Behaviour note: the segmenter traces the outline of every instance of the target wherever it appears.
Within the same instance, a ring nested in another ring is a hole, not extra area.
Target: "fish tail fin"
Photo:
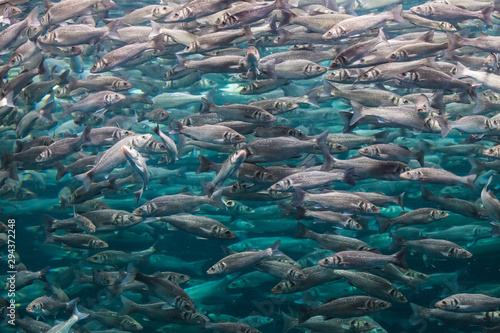
[[[275,0],[276,8],[282,11],[282,12],[291,13],[292,13],[291,8],[288,2],[288,0]]]
[[[299,320],[298,318],[298,323],[300,324],[308,320],[312,316],[309,308],[301,305],[298,305],[297,307],[300,313]]]
[[[425,152],[423,148],[422,150],[420,150],[417,154],[417,158],[416,158],[419,163],[422,166],[420,167],[424,167],[424,160]]]
[[[320,170],[323,171],[330,171],[336,168],[337,161],[330,153],[327,147],[322,149],[323,163]]]
[[[404,269],[407,269],[408,267],[405,256],[408,250],[408,248],[407,247],[403,247],[402,249],[393,255],[394,260],[393,263],[394,264]]]
[[[476,189],[475,181],[477,177],[477,174],[471,174],[467,176],[465,176],[465,185],[471,189],[474,190]]]
[[[139,190],[134,192],[134,194],[136,197],[137,201],[137,205],[139,205],[139,202],[143,194],[144,190],[144,188],[142,188]]]
[[[106,36],[109,38],[119,40],[120,38],[120,36],[118,32],[118,29],[121,25],[121,20],[119,19],[117,19],[106,25],[107,31],[107,32]]]
[[[380,217],[375,217],[376,220],[379,225],[379,232],[382,233],[386,231],[386,230],[390,228],[391,224],[389,219],[384,218]]]
[[[422,187],[421,192],[422,192],[421,197],[423,200],[428,201],[433,201],[436,197],[431,191],[424,187]]]
[[[404,205],[404,200],[405,192],[402,192],[401,194],[396,197],[397,201],[397,203],[403,211],[405,210]]]
[[[77,175],[74,176],[75,179],[82,182],[84,187],[86,191],[88,191],[92,182],[92,173],[91,175],[89,170],[88,172],[87,172]]]
[[[361,104],[355,101],[351,100],[351,104],[353,112],[352,118],[350,119],[349,126],[352,126],[364,117],[364,109],[365,107]]]
[[[442,138],[444,138],[449,134],[452,129],[451,125],[450,127],[450,122],[444,118],[440,117],[435,117],[435,119],[438,123],[441,129],[441,134]]]
[[[198,159],[200,163],[200,165],[196,171],[196,174],[207,172],[211,171],[210,170],[210,166],[212,165],[212,162],[207,158],[201,155],[198,155]]]
[[[72,300],[67,303],[67,309],[75,308],[77,303],[80,299],[78,297]]]
[[[492,6],[482,9],[479,13],[479,19],[485,23],[486,25],[491,26],[493,25],[491,19],[491,14],[494,9],[494,7]]]
[[[68,173],[66,169],[66,166],[59,162],[58,161],[55,165],[57,171],[56,176],[56,181],[60,180],[63,177]]]
[[[158,34],[160,35],[156,36],[151,40],[152,44],[152,48],[163,52],[164,51],[166,50],[165,46],[163,42],[164,36],[163,34]]]
[[[292,207],[296,207],[304,203],[305,195],[306,195],[306,191],[298,187],[294,187],[295,193],[294,197],[292,201]]]
[[[119,316],[123,316],[128,314],[131,312],[133,312],[134,306],[137,304],[134,302],[122,295],[120,295],[120,300],[122,304],[122,308],[119,310],[118,314]]]
[[[295,236],[297,238],[310,238],[311,236],[311,230],[302,223],[301,222],[297,222],[298,227],[299,231]]]
[[[326,144],[326,140],[329,133],[329,131],[327,130],[313,137],[315,141],[317,150],[318,149],[321,150],[325,149],[328,150],[328,148]]]
[[[201,99],[202,104],[200,107],[199,113],[202,114],[209,113],[211,108],[215,105],[212,103],[207,99],[203,97]]]
[[[462,47],[462,37],[458,36],[460,35],[453,34],[448,32],[447,35],[449,42],[448,51],[452,51],[454,50]]]
[[[379,30],[377,38],[379,39],[379,43],[383,43],[387,44],[388,42],[387,38],[383,30],[383,27],[380,27]]]
[[[403,17],[401,16],[402,12],[402,4],[398,4],[394,9],[389,12],[392,16],[392,21],[400,23],[405,23],[405,21]]]
[[[211,200],[210,204],[220,209],[226,209],[226,207],[223,202],[222,199],[222,189],[220,189],[214,192],[213,193],[210,198]]]
[[[273,35],[277,35],[278,34],[277,15],[273,15],[273,16],[269,22],[269,27],[270,31]],[[284,12],[282,13],[285,14],[289,15],[288,13]]]
[[[344,176],[342,180],[343,183],[353,186],[355,186],[355,168],[353,167],[347,168],[349,169],[344,170]]]
[[[396,234],[397,233],[392,232],[391,235],[390,235],[393,240],[392,244],[389,245],[388,250],[390,250],[391,251],[401,247],[402,246],[404,241],[403,238]]]
[[[283,329],[282,333],[286,333],[292,329],[297,325],[297,321],[296,318],[293,317],[282,312]]]

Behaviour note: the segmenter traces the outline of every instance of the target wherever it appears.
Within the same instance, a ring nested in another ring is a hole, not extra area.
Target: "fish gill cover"
[[[59,2],[32,0],[0,0],[0,154],[0,270],[2,285],[0,308],[1,332],[283,332],[500,332],[500,203],[497,199],[500,167],[500,5],[498,1],[452,0],[431,2],[387,0],[338,1],[302,0],[249,1],[223,0],[161,1],[64,0]]]

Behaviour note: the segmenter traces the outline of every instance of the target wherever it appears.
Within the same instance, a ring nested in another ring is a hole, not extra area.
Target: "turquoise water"
[[[195,38],[215,32],[217,14],[199,16],[197,21],[176,24],[158,19],[167,28],[190,32],[189,36],[169,32],[165,51],[147,50],[110,71],[94,74],[89,71],[105,55],[128,44],[133,32],[118,30],[122,41],[104,37],[87,42],[73,58],[50,49],[42,43],[27,45],[26,28],[3,49],[2,62],[7,63],[16,50],[28,56],[7,71],[1,96],[7,98],[12,90],[13,106],[0,107],[2,166],[0,197],[2,222],[7,226],[0,234],[3,298],[14,305],[20,318],[37,318],[26,307],[41,296],[63,295],[63,301],[79,298],[78,309],[84,313],[96,313],[72,326],[77,332],[134,331],[142,327],[142,332],[197,332],[201,322],[152,317],[132,310],[127,317],[106,312],[120,312],[126,299],[144,305],[167,301],[163,297],[145,292],[140,282],[131,283],[140,273],[175,272],[191,276],[189,281],[177,285],[193,300],[197,315],[212,322],[243,322],[263,332],[298,331],[295,321],[303,307],[312,308],[331,299],[361,295],[378,296],[351,285],[340,277],[298,292],[283,294],[271,293],[281,280],[250,265],[232,274],[208,275],[207,270],[230,253],[224,247],[238,252],[264,250],[280,239],[280,250],[303,268],[316,266],[318,261],[334,253],[312,239],[299,238],[298,212],[289,205],[298,197],[293,191],[282,193],[283,199],[270,197],[268,190],[273,183],[298,170],[323,165],[325,154],[318,145],[280,159],[280,150],[255,163],[275,175],[272,182],[262,182],[261,174],[231,175],[215,189],[225,188],[220,202],[217,190],[210,200],[205,194],[205,184],[214,180],[216,171],[198,173],[202,156],[215,163],[223,163],[235,150],[246,149],[248,163],[253,142],[262,139],[263,126],[287,126],[311,137],[329,131],[329,153],[342,162],[359,155],[357,149],[377,143],[392,143],[425,153],[425,167],[441,168],[461,177],[476,174],[474,189],[457,182],[448,185],[433,181],[423,184],[403,179],[389,167],[363,178],[354,159],[355,186],[339,181],[306,189],[314,194],[326,190],[404,195],[402,206],[396,201],[378,205],[384,218],[396,217],[403,211],[445,206],[422,199],[422,186],[451,203],[447,195],[473,203],[481,214],[470,218],[459,209],[443,208],[450,216],[424,225],[394,226],[381,233],[375,215],[329,207],[359,222],[363,230],[340,229],[308,218],[299,221],[322,236],[334,233],[362,241],[384,254],[394,254],[398,247],[391,247],[395,233],[409,241],[426,237],[450,241],[473,254],[466,259],[427,255],[411,247],[406,257],[409,269],[421,273],[419,283],[409,285],[394,277],[385,277],[408,299],[406,303],[391,302],[391,307],[362,318],[370,330],[339,325],[326,331],[413,332],[464,332],[499,331],[496,307],[477,317],[493,316],[483,327],[472,320],[441,320],[416,316],[409,303],[432,309],[437,301],[456,293],[485,294],[499,298],[499,239],[490,223],[496,219],[481,208],[481,191],[492,174],[489,190],[498,195],[495,160],[482,152],[498,144],[498,129],[455,131],[442,139],[440,130],[427,127],[423,134],[415,127],[384,120],[361,124],[353,132],[365,139],[358,144],[331,136],[342,133],[346,127],[340,112],[353,112],[349,99],[322,94],[324,83],[336,70],[312,77],[288,78],[293,69],[279,70],[279,60],[274,63],[279,78],[289,79],[284,85],[268,92],[251,95],[240,94],[240,90],[255,81],[244,76],[252,72],[251,58],[244,56],[250,44],[256,46],[261,59],[294,49],[326,70],[338,52],[358,42],[376,38],[376,29],[334,41],[321,39],[322,33],[309,31],[292,18],[289,25],[281,25],[281,35],[266,28],[274,13],[279,23],[285,21],[280,10],[265,12],[263,23],[254,18],[251,27],[255,40],[242,36],[198,54],[182,55],[191,61],[217,56],[214,51],[242,56],[243,67],[204,68],[191,83],[171,75],[181,73],[176,55]],[[76,135],[81,137],[87,125],[94,129],[112,125],[138,135],[152,134],[152,139],[138,152],[147,159],[149,183],[138,203],[134,193],[144,187],[142,178],[126,159],[92,179],[106,188],[89,195],[74,176],[86,172],[97,163],[92,160],[56,180],[59,169],[95,154],[99,160],[119,139],[111,138],[99,145],[84,143],[49,164],[35,161],[41,150],[28,156],[17,155],[23,146],[45,135],[51,143]],[[221,145],[185,132],[191,139],[173,131],[172,120],[181,120],[184,125],[222,124],[223,116],[201,117],[202,97],[219,106],[277,99],[297,105],[289,112],[268,109],[277,118],[267,125],[252,119],[229,126],[245,137],[245,143]],[[190,221],[203,217],[217,221],[234,233],[233,239],[219,239],[203,230],[187,232],[169,222],[145,220],[130,227],[116,221],[107,230],[89,214],[105,207],[138,217],[137,208],[160,196],[186,194],[179,203],[163,203],[172,207],[167,216],[182,212],[193,214]],[[132,84],[133,88],[113,92],[129,98],[123,104],[96,106],[81,113],[64,114],[63,103],[77,104],[98,92],[117,88],[78,89],[68,92],[70,84],[56,81],[38,98],[30,97],[30,81],[11,88],[29,70],[36,70],[41,54],[46,72],[31,76],[35,86],[55,79],[68,70],[71,78],[82,80],[97,75],[116,76]],[[444,107],[438,117],[453,119],[471,115],[478,104],[488,104],[480,114],[492,119],[497,113],[498,90],[494,82],[471,82],[471,76],[460,76],[466,88],[444,84]],[[497,36],[498,11],[493,11],[491,27],[476,19],[464,19],[448,30],[459,28],[461,35],[476,39],[479,33]],[[106,14],[91,7],[98,27],[155,2],[117,2]],[[403,106],[413,108],[414,94],[426,93],[430,98],[440,86],[410,87],[393,78],[383,81],[385,89],[410,101]],[[383,29],[389,42],[402,35],[416,39],[432,28],[407,23],[387,23]],[[109,247],[86,249],[46,241],[53,236],[88,235],[104,241]],[[76,211],[97,226],[95,233],[83,226],[47,228],[48,216],[58,220],[71,219]],[[32,332],[41,332],[71,317],[71,306],[39,317],[46,325],[41,328],[31,325]],[[355,2],[354,11],[359,15],[392,10],[397,3]],[[103,251],[120,251],[122,263],[100,264],[87,260]],[[49,266],[45,282],[36,278],[31,285],[20,286],[24,269],[35,273]],[[456,67],[457,59],[440,49],[429,53],[446,72],[445,63]],[[43,2],[18,3],[20,21],[38,5],[38,20],[42,20]],[[315,17],[316,9],[303,2],[290,4],[298,17]],[[485,58],[490,52],[465,46],[452,52],[459,56]],[[2,332],[22,332],[19,323],[12,325],[9,308],[3,308]],[[347,82],[333,83],[340,90],[372,89],[375,83]],[[178,146],[178,160],[154,132],[156,126]],[[26,115],[53,102],[51,116],[36,116],[30,123]],[[497,66],[475,66],[462,57],[465,66],[497,75]],[[98,280],[103,271],[114,277],[115,286],[105,286]],[[152,26],[149,15],[131,22],[139,29]],[[266,62],[258,62],[259,80],[268,78]],[[449,40],[444,31],[434,31],[435,44]],[[161,107],[168,112],[168,119],[155,118],[152,111]],[[323,210],[321,203],[306,199],[307,210]],[[422,167],[414,157],[403,163],[409,170]],[[240,194],[229,188],[238,180],[248,191]],[[205,204],[187,206],[194,196],[206,198]],[[298,39],[276,44],[276,36],[293,36]],[[402,3],[404,12],[421,3],[414,1]],[[144,30],[136,40],[147,44],[149,31]],[[75,203],[70,196],[74,192],[89,196]],[[7,278],[16,274],[18,283],[9,289]],[[467,93],[469,86],[477,90],[476,102]],[[394,103],[378,100],[379,106],[397,108]],[[436,102],[431,113],[416,116],[426,120],[439,107]],[[183,4],[167,3],[175,14]],[[473,11],[489,6],[466,3]],[[374,135],[387,130],[381,142]],[[77,14],[69,26],[79,23]],[[331,52],[324,59],[319,52]],[[1,27],[4,32],[15,23]],[[339,151],[334,144],[345,145]],[[346,4],[339,3],[342,12]]]

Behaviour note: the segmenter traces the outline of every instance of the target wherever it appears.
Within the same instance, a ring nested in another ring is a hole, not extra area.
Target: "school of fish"
[[[192,332],[201,331],[245,333],[265,332],[500,332],[500,185],[500,0],[437,0],[432,2],[391,0],[164,0],[158,1],[68,0],[0,0],[0,261],[1,283],[0,310],[1,332]]]

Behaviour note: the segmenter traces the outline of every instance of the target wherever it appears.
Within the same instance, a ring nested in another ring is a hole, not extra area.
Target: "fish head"
[[[150,134],[145,134],[143,135],[138,135],[134,137],[131,141],[130,145],[135,148],[140,148],[144,146],[152,137],[152,135]]]
[[[110,94],[106,94],[104,98],[105,102],[107,105],[111,105],[126,99],[126,96],[122,94],[116,93],[108,93]]]
[[[499,158],[500,156],[500,147],[491,147],[493,148],[489,148],[483,151],[483,155]]]
[[[225,227],[216,226],[212,229],[211,234],[212,234],[218,238],[221,239],[234,239],[237,237],[236,236],[232,231]]]
[[[287,178],[284,178],[271,186],[269,189],[269,193],[273,192],[282,191],[286,191],[290,189],[293,185],[291,180]]]
[[[392,53],[388,55],[385,59],[389,61],[400,61],[405,58],[407,56],[404,51],[400,50],[398,51],[392,52]]]
[[[224,272],[226,265],[223,261],[219,262],[213,266],[211,267],[207,270],[207,274],[219,274],[223,272]]]
[[[45,161],[49,160],[52,154],[51,150],[47,148],[47,149],[42,152],[36,159],[36,162],[41,163],[45,162]]]
[[[500,121],[499,121],[495,119],[487,119],[486,121],[486,125],[487,129],[492,130],[498,130],[500,127]]]
[[[217,26],[218,29],[227,29],[237,24],[238,23],[238,19],[234,16],[227,13],[226,14],[226,15],[222,17],[221,18],[220,22]]]
[[[464,259],[472,258],[473,254],[466,250],[461,247],[451,247],[448,252],[444,254],[448,257],[450,257]]]
[[[380,70],[376,69],[377,68],[373,68],[359,75],[358,80],[362,82],[369,81],[374,81],[379,77],[381,73]]]
[[[127,315],[120,317],[119,325],[124,329],[130,331],[136,331],[143,330],[143,326],[138,322],[131,317]]]
[[[182,53],[186,54],[197,53],[200,47],[200,45],[198,41],[193,41],[193,42],[186,46],[183,51]]]
[[[326,73],[327,69],[327,68],[317,64],[308,64],[304,69],[304,74],[307,76],[311,77],[315,77],[323,74]]]
[[[193,16],[193,12],[191,8],[188,6],[183,6],[182,8],[173,14],[169,21],[173,22],[186,20],[187,19]]]
[[[348,229],[355,230],[362,230],[363,228],[363,226],[358,222],[351,218],[347,218],[345,224]]]
[[[372,157],[376,157],[380,156],[380,149],[376,148],[378,147],[368,146],[370,147],[364,147],[359,149],[358,152],[360,155]]]
[[[181,310],[192,313],[196,311],[193,303],[192,300],[189,299],[184,297],[177,297],[174,302],[175,307]]]
[[[41,36],[43,32],[44,32],[46,27],[41,25],[39,26],[31,26],[26,30],[27,38],[33,41],[35,40],[40,36]]]
[[[111,1],[99,1],[95,3],[91,6],[93,12],[95,13],[104,12],[114,7],[115,3],[116,2],[109,0]]]
[[[438,25],[441,29],[442,30],[450,32],[455,32],[457,31],[456,27],[452,24],[448,22],[443,21],[439,21],[441,22],[438,22]]]
[[[347,329],[348,331],[361,332],[373,330],[373,329],[377,327],[372,323],[360,318],[354,318],[348,322],[349,328]]]
[[[44,314],[44,306],[43,302],[38,299],[35,299],[35,300],[28,304],[27,308],[26,306],[26,311],[31,314],[34,315],[40,315]]]
[[[41,26],[46,27],[50,25],[51,25],[51,15],[49,10],[39,21],[41,25]]]
[[[357,205],[362,212],[373,214],[378,214],[381,212],[380,208],[373,204],[367,201],[359,201]]]
[[[162,122],[168,119],[170,116],[169,112],[164,109],[160,108],[157,108],[152,111],[152,112],[154,115],[155,120]]]
[[[299,104],[287,101],[283,101],[279,100],[280,101],[276,101],[274,105],[274,109],[284,112],[293,110],[299,107]]]
[[[174,9],[172,7],[164,6],[158,5],[160,6],[155,6],[152,11],[152,16],[156,18],[160,18],[164,17],[173,12]]]
[[[223,135],[223,142],[228,143],[234,143],[245,142],[246,140],[246,138],[242,135],[238,133],[231,131],[226,131]]]
[[[119,141],[126,137],[132,136],[137,134],[134,132],[129,130],[125,130],[117,128],[117,129],[112,135],[114,140]]]
[[[284,294],[293,291],[297,285],[297,283],[293,281],[289,280],[286,280],[279,282],[277,285],[272,288],[271,293],[276,294]]]
[[[151,216],[156,209],[156,205],[153,203],[149,202],[141,206],[133,211],[133,215],[144,216]]]
[[[241,164],[245,159],[247,155],[247,153],[245,149],[240,149],[232,154],[229,159],[231,164]],[[242,135],[238,134],[240,136],[244,138],[242,139],[245,139]],[[244,141],[239,141],[242,142]]]
[[[125,80],[121,79],[116,79],[118,80],[113,81],[111,86],[112,90],[117,91],[128,90],[133,88],[134,87],[133,84]]]
[[[337,255],[333,255],[322,259],[318,261],[318,265],[322,266],[335,267],[339,267],[339,266],[342,262],[342,261],[341,257]]]
[[[101,59],[94,64],[90,70],[90,73],[98,73],[104,71],[107,66],[107,62],[105,58]]]
[[[428,5],[424,4],[421,5],[412,7],[410,10],[412,13],[423,16],[427,16],[432,15],[432,7]]]
[[[86,259],[89,261],[89,262],[97,264],[101,264],[105,263],[108,259],[107,254],[102,252],[97,254],[96,254]]]
[[[271,122],[276,121],[277,118],[273,115],[271,114],[266,111],[264,112],[260,112],[258,111],[255,115],[255,119],[259,120],[263,122]]]
[[[457,309],[459,305],[458,303],[459,303],[457,299],[453,297],[449,297],[435,303],[435,307],[445,310],[453,310]]]

